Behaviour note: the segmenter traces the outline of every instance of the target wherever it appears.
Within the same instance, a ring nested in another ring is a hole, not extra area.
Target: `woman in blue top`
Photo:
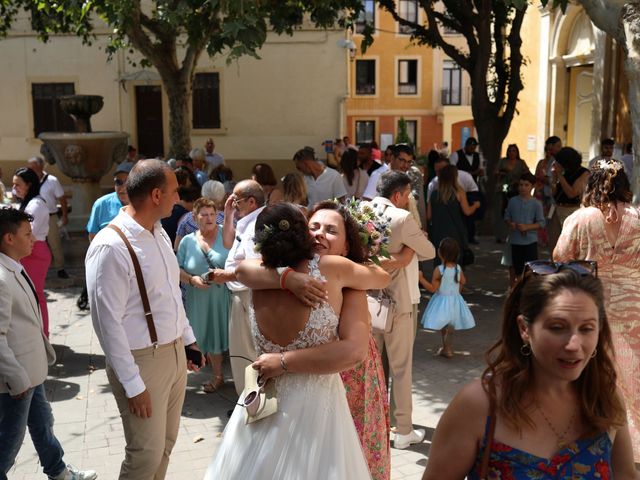
[[[228,349],[228,319],[230,294],[225,284],[218,284],[204,280],[201,276],[211,270],[224,268],[229,249],[223,248],[222,227],[216,223],[216,207],[212,199],[200,198],[194,203],[193,212],[199,229],[183,238],[178,246],[177,258],[180,269],[180,279],[186,286],[186,312],[201,350],[207,353],[208,360],[212,367],[213,379],[204,385],[205,392],[210,393],[221,387],[224,382],[222,367],[222,353]]]
[[[488,352],[489,365],[480,379],[464,387],[456,396],[444,413],[434,434],[427,467],[422,480],[476,479],[560,479],[564,480],[611,479],[637,479],[623,402],[617,389],[611,334],[604,309],[602,284],[594,275],[597,270],[594,262],[574,262],[567,264],[538,261],[528,263],[523,279],[516,284],[505,304],[502,327],[502,337]],[[490,446],[486,468],[482,467],[487,442]],[[491,436],[492,419],[496,430]]]

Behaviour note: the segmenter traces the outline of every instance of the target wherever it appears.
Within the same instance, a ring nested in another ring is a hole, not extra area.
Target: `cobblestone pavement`
[[[80,292],[83,275],[82,258],[87,245],[84,240],[74,237],[65,246],[68,262],[68,271],[75,279],[68,281],[48,278],[47,288],[51,336],[58,358],[56,364],[49,369],[49,377],[45,384],[56,422],[54,429],[65,450],[65,461],[79,467],[96,469],[101,480],[116,479],[124,453],[124,437],[116,405],[106,378],[104,356],[91,325],[90,315],[77,309],[75,302]],[[424,443],[412,446],[405,450],[392,450],[392,479],[420,479],[426,463],[430,440],[440,415],[460,387],[469,380],[479,376],[483,369],[483,353],[498,335],[500,311],[507,285],[507,272],[499,265],[502,249],[487,238],[475,247],[476,263],[467,269],[468,286],[465,290],[465,297],[474,314],[477,325],[474,329],[455,333],[453,343],[456,356],[450,360],[434,356],[440,342],[440,334],[419,329],[414,348],[413,394],[414,403],[413,419],[416,426],[427,429],[427,437]],[[228,368],[225,376],[228,382],[219,394],[204,394],[200,384],[208,379],[210,372],[208,368],[197,374],[190,374],[178,440],[172,453],[167,479],[201,479],[218,444],[227,419],[226,412],[233,407],[235,393]],[[15,465],[9,474],[10,479],[22,480],[44,478],[28,432]]]

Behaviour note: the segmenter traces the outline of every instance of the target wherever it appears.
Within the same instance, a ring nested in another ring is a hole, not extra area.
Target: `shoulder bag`
[[[378,290],[371,290],[367,291],[367,295],[368,309],[371,316],[371,321],[373,332],[381,334],[391,331],[393,319],[395,312],[396,303],[385,289]]]

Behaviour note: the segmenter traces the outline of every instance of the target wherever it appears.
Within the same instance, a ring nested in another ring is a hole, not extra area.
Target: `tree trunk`
[[[170,148],[167,154],[167,158],[176,158],[179,156],[188,155],[191,149],[190,126],[189,103],[191,96],[191,88],[192,84],[191,80],[185,80],[177,74],[169,77],[163,76],[162,79],[168,97],[169,109],[169,138]]]
[[[632,188],[634,196],[634,204],[640,203],[640,1],[635,1],[629,3],[623,7],[620,20],[622,28],[624,32],[624,47],[626,51],[625,70],[629,85],[628,95],[631,114],[631,122],[633,135],[634,155],[634,164],[632,176]]]

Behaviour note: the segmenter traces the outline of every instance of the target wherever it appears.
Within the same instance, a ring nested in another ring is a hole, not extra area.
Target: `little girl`
[[[451,338],[453,330],[469,329],[475,326],[473,316],[459,291],[465,283],[465,278],[461,268],[457,263],[459,252],[459,244],[452,238],[448,237],[441,240],[437,253],[442,263],[434,270],[431,284],[421,275],[420,282],[424,288],[434,293],[429,302],[422,318],[422,324],[424,328],[441,331],[443,346],[438,350],[438,354],[450,359],[453,355],[451,344]]]

